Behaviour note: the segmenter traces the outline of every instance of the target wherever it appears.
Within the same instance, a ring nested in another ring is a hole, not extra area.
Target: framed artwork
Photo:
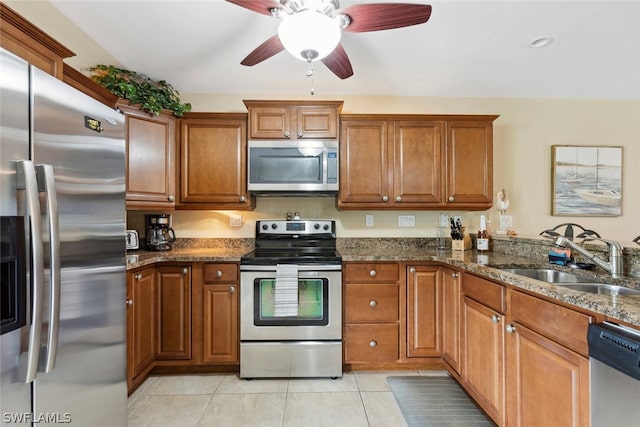
[[[552,215],[563,216],[620,216],[622,203],[622,146],[588,146],[552,145]]]

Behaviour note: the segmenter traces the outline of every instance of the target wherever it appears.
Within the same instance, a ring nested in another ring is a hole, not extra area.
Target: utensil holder
[[[463,239],[461,240],[452,240],[452,250],[455,251],[463,251],[470,250],[472,247],[472,243],[471,239],[468,235],[464,235]]]

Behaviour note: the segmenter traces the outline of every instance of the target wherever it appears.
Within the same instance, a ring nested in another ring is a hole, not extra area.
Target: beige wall
[[[521,235],[536,235],[543,230],[565,222],[576,222],[599,232],[605,237],[628,241],[640,234],[640,200],[638,188],[640,181],[640,101],[456,98],[343,96],[339,94],[312,97],[302,93],[298,99],[321,99],[344,100],[343,113],[407,113],[500,114],[494,125],[494,193],[502,187],[507,190],[511,204],[509,212],[513,217],[514,227]],[[343,237],[378,236],[434,236],[438,212],[343,212],[336,210],[334,198],[263,198],[258,198],[257,209],[252,212],[241,212],[245,225],[238,229],[229,227],[229,212],[174,212],[174,224],[179,237],[253,237],[253,220],[263,218],[283,218],[287,211],[298,211],[305,217],[331,217],[339,220],[339,234]],[[623,196],[622,217],[570,217],[550,215],[551,148],[553,144],[614,145],[623,147]],[[45,2],[6,1],[10,6],[78,54],[69,63],[82,71],[97,63],[118,63]],[[203,94],[182,94],[182,101],[193,103],[194,111],[245,111],[242,99],[283,99],[278,94],[266,95],[247,94],[229,95]],[[415,214],[416,228],[397,228],[397,214]],[[477,226],[480,212],[456,213],[461,215],[473,231]],[[130,217],[131,226],[141,227],[141,213],[132,213]],[[375,227],[368,228],[363,224],[366,213],[374,214]],[[487,212],[492,219],[497,219],[497,212],[493,209]]]

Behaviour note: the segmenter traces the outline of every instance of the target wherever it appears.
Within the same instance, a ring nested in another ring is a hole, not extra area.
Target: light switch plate
[[[367,214],[365,217],[365,225],[368,227],[373,227],[374,225],[374,216],[371,214]]]
[[[242,215],[238,214],[231,214],[229,217],[229,223],[230,227],[242,227],[243,219],[242,220]]]
[[[398,218],[398,226],[401,227],[415,227],[415,215],[399,215]]]

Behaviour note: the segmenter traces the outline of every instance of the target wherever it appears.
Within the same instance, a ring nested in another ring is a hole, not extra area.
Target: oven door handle
[[[342,264],[315,264],[313,265],[298,265],[298,271],[302,272],[305,271],[312,271],[316,272],[323,271],[342,271]],[[240,271],[255,271],[262,272],[269,271],[276,272],[276,265],[240,265]]]

